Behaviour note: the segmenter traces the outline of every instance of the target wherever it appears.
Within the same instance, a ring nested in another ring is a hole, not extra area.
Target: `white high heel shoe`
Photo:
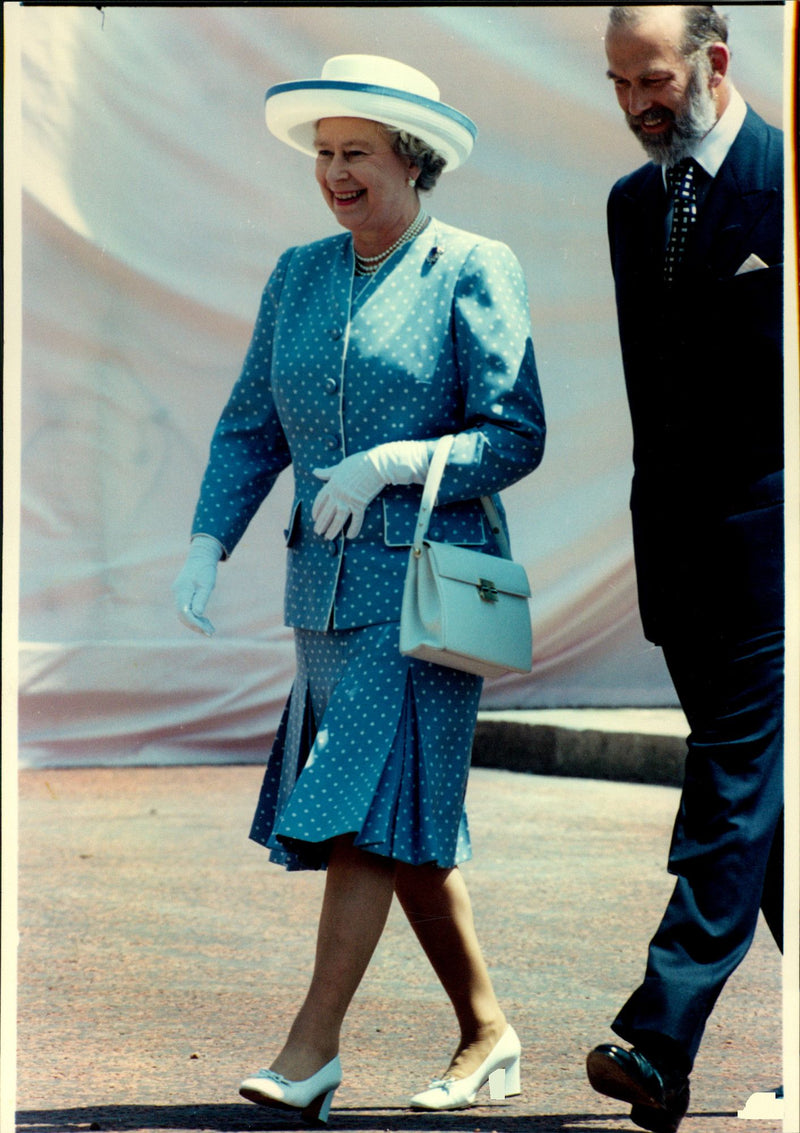
[[[341,1064],[338,1055],[312,1076],[303,1080],[291,1081],[270,1070],[261,1069],[253,1077],[243,1080],[239,1088],[239,1094],[248,1100],[261,1105],[301,1110],[304,1117],[326,1123],[333,1096],[342,1080]]]
[[[433,1080],[427,1090],[416,1095],[409,1101],[412,1108],[438,1111],[464,1108],[474,1104],[479,1091],[488,1081],[491,1099],[500,1099],[520,1093],[520,1065],[521,1045],[515,1030],[509,1025],[503,1035],[479,1068],[471,1075],[462,1079],[452,1078]]]

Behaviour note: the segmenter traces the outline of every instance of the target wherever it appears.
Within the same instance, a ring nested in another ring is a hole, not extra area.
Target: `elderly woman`
[[[192,630],[214,632],[204,613],[220,560],[227,560],[281,471],[292,464],[296,492],[285,536],[288,553],[285,617],[296,634],[297,674],[269,760],[250,836],[288,869],[327,869],[313,978],[284,1046],[270,1066],[242,1082],[239,1093],[258,1104],[290,1106],[324,1122],[340,1078],[339,1043],[342,1021],[383,930],[395,893],[454,1007],[461,1037],[445,1074],[410,1101],[413,1107],[438,1110],[469,1106],[487,1081],[493,1097],[519,1093],[520,1042],[499,1007],[475,933],[469,899],[458,864],[471,855],[464,800],[482,678],[402,655],[398,646],[401,595],[420,497],[434,443],[442,434],[456,434],[429,537],[499,553],[479,501],[531,473],[542,457],[545,428],[531,336],[526,286],[517,259],[505,245],[451,227],[427,215],[418,196],[469,157],[476,131],[470,119],[440,101],[438,87],[418,70],[372,55],[329,59],[319,80],[283,83],[266,92],[266,121],[275,137],[315,157],[317,185],[344,233],[284,252],[266,286],[245,364],[215,431],[197,506],[187,561],[173,588],[180,617]]]

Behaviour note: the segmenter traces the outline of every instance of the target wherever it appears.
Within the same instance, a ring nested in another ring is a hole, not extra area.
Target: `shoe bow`
[[[253,1077],[271,1080],[284,1087],[288,1087],[292,1084],[289,1080],[277,1073],[268,1069],[260,1069]]]

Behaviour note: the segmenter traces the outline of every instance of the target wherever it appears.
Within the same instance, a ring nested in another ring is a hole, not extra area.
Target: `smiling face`
[[[609,28],[606,37],[607,73],[614,83],[616,95],[630,127],[654,161],[672,164],[691,153],[692,145],[711,130],[727,104],[729,93],[725,82],[729,53],[725,44],[716,44],[687,58],[682,49],[685,31],[684,14],[679,4],[642,8],[640,17],[633,24]]]
[[[410,159],[400,157],[393,150],[387,133],[379,123],[357,118],[329,118],[318,121],[315,138],[316,157],[316,178],[327,204],[340,224],[352,232],[356,248],[363,256],[381,252],[404,232],[417,215],[419,204],[414,188],[409,185],[409,178],[415,178],[419,171]]]

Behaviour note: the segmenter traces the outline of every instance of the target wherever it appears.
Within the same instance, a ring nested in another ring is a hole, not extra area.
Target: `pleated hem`
[[[481,680],[475,677],[402,657],[398,650],[387,652],[385,637],[394,627],[371,627],[377,640],[350,654],[334,681],[318,725],[315,719],[311,682],[301,663],[269,759],[250,837],[270,850],[270,860],[290,870],[326,869],[332,839],[351,833],[357,846],[383,857],[416,865],[433,864],[447,869],[472,857],[464,800]],[[380,712],[370,712],[375,688],[380,692]]]

